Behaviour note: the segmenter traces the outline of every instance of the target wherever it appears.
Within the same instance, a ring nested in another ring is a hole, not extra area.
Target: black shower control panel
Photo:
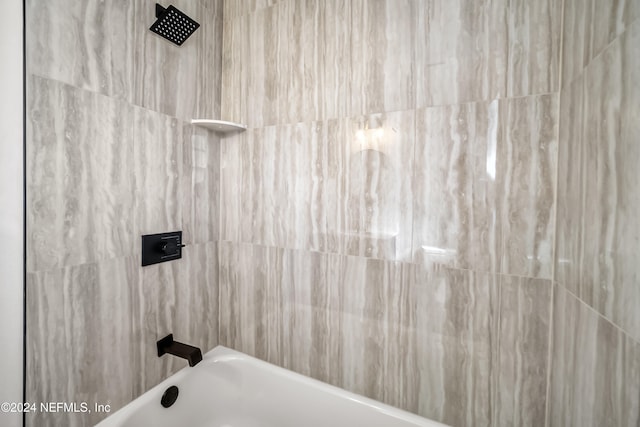
[[[182,232],[177,230],[176,232],[162,233],[142,236],[142,266],[150,265],[173,260],[181,258],[182,254]]]

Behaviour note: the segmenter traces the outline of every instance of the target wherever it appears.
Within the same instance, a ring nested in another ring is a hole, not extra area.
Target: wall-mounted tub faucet
[[[188,360],[189,366],[193,367],[202,360],[202,354],[200,349],[189,345],[173,341],[173,334],[169,334],[157,342],[158,357],[160,357],[167,353]]]

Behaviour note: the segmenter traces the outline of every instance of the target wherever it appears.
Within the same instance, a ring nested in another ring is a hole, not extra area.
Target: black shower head
[[[195,21],[179,10],[172,5],[165,9],[160,5],[156,3],[156,22],[150,28],[151,31],[180,46],[197,30],[200,25]]]

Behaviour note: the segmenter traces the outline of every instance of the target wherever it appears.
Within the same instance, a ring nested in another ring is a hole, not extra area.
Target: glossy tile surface
[[[228,120],[241,122],[253,127],[348,116],[350,106],[351,62],[351,3],[335,0],[319,2],[310,0],[297,2],[279,2],[271,7],[258,9],[252,13],[229,18],[225,16],[223,56],[222,95],[222,117]]]
[[[217,241],[219,236],[219,227],[220,159],[220,138],[214,133],[201,128],[189,125],[183,125],[183,139],[184,143],[182,147],[183,175],[181,182],[183,240],[187,243],[203,243]]]
[[[28,17],[38,31],[28,37],[29,85],[29,281],[35,285],[29,305],[42,329],[29,331],[34,376],[27,379],[36,399],[54,399],[53,390],[97,399],[113,390],[120,405],[181,366],[176,360],[155,358],[154,341],[170,331],[204,348],[220,342],[269,361],[452,425],[543,425],[546,411],[550,425],[638,425],[638,289],[634,257],[638,239],[636,171],[638,130],[638,1],[549,0],[445,1],[242,0],[222,2],[181,1],[175,4],[204,25],[183,48],[176,48],[148,32],[155,2],[138,0],[130,4],[56,0],[43,6],[27,2]],[[138,234],[182,227],[188,246],[183,261],[138,270]],[[93,313],[102,321],[113,299],[123,302],[114,314],[123,319],[109,332],[132,361],[126,367],[92,352],[105,346]],[[184,123],[192,117],[218,116],[250,125],[249,131],[222,139]],[[48,355],[63,344],[72,348],[65,357],[84,369],[77,376]],[[38,417],[31,425],[86,425],[94,419]],[[115,373],[103,386],[90,368],[96,365]],[[553,331],[550,395],[546,397],[550,327]],[[550,279],[561,284],[552,300]],[[627,336],[595,312],[599,312],[632,336]]]
[[[348,256],[225,242],[220,243],[220,343],[330,383],[452,425],[508,425],[512,422],[535,423],[544,417],[544,393],[546,378],[550,286],[548,281],[507,278],[489,274]],[[519,390],[515,395],[506,390]],[[495,387],[500,383],[504,390]]]
[[[404,259],[410,257],[412,212],[411,197],[414,115],[412,111],[357,117],[341,121],[329,121],[260,128],[222,141],[221,190],[221,205],[226,207],[221,213],[221,239],[281,247],[302,248],[387,259]]]
[[[636,426],[640,421],[640,344],[634,341],[605,319],[600,316],[561,286],[556,285],[554,293],[554,323],[551,382],[549,401],[549,426],[600,426],[605,425]]]
[[[563,33],[562,40],[563,44],[562,55],[562,87],[563,91],[568,89],[569,83],[582,74],[584,68],[591,58],[590,48],[591,44],[592,22],[593,4],[595,0],[564,0],[564,12]]]
[[[579,76],[587,65],[618,37],[632,26],[640,16],[640,4],[635,0],[609,1],[583,0],[565,0],[563,39],[563,69],[562,76],[563,86]]]
[[[133,255],[132,249],[137,242],[133,233],[138,229],[134,216],[135,196],[134,150],[132,130],[135,122],[133,107],[114,99],[88,92],[46,79],[32,77],[28,80],[27,165],[27,267],[28,271],[43,271],[68,265],[77,265],[124,254]]]
[[[545,95],[499,101],[430,108],[418,111],[413,187],[414,201],[413,252],[416,262],[442,263],[448,266],[532,277],[551,278],[555,199],[554,184],[557,155],[557,96]]]
[[[496,389],[496,409],[493,425],[500,426],[531,425],[544,425],[546,412],[546,399],[550,326],[551,318],[550,307],[552,288],[550,280],[527,279],[510,276],[500,276],[500,314],[498,363],[495,370],[497,376]]]
[[[222,110],[228,119],[248,122],[248,132],[221,140],[221,215],[220,219],[221,341],[297,371],[453,425],[544,425],[555,215],[562,1],[550,0],[535,5],[515,0],[485,2],[455,1],[282,1],[227,3],[224,29]],[[302,87],[302,100],[294,97]]]
[[[33,77],[29,81],[28,161],[27,198],[27,225],[29,238],[28,271],[40,271],[136,254],[140,251],[139,235],[181,228],[182,214],[179,190],[182,171],[182,128],[176,119],[132,106],[126,103],[49,80]]]
[[[525,0],[508,0],[508,61],[507,96],[512,97],[557,92],[559,88],[560,59],[562,28],[562,10],[564,0],[548,0],[532,2]]]
[[[81,402],[109,404],[114,411],[186,364],[173,358],[157,358],[155,341],[172,331],[178,339],[208,350],[217,344],[218,324],[217,250],[219,198],[213,196],[219,188],[219,144],[215,136],[185,123],[193,117],[219,118],[222,18],[222,1],[173,3],[203,25],[180,49],[147,31],[155,16],[155,1],[112,2],[55,0],[46,4],[27,2],[27,268],[27,400],[35,402]],[[140,269],[140,234],[183,229],[186,244],[181,261]],[[37,413],[26,417],[28,426],[91,426],[108,414]]]
[[[591,58],[594,58],[602,52],[606,47],[626,30],[630,28],[632,23],[636,21],[640,16],[640,5],[637,0],[607,1],[603,2],[594,0],[593,2],[591,44]]]
[[[409,59],[415,57],[417,14],[418,0],[356,0],[351,2],[351,111],[351,115],[388,111],[406,110],[415,107],[415,75],[413,62]]]
[[[224,2],[224,8],[223,10],[225,19],[237,18],[237,17],[251,13],[264,8],[269,7],[279,2],[281,0],[235,0],[233,1],[228,1]]]
[[[353,72],[352,60],[353,55],[352,36],[354,6],[362,3],[348,2],[340,0],[306,0],[302,28],[304,63],[304,86],[302,119],[307,120],[324,120],[349,116],[351,111]]]
[[[249,49],[248,44],[245,40],[248,29],[248,19],[240,17],[233,19],[231,14],[227,14],[228,5],[234,2],[225,2],[222,48],[221,75],[221,104],[220,119],[243,124],[253,127],[256,122],[255,117],[249,122],[246,111],[249,94],[248,75],[255,66],[248,66],[247,59],[249,55]]]
[[[131,100],[134,104],[188,121],[193,118],[219,118],[221,82],[216,71],[221,69],[222,1],[188,0],[179,0],[171,3],[201,25],[181,47],[176,46],[148,30],[155,20],[155,1],[145,0],[136,0],[134,12],[132,16],[135,32],[133,36],[132,49],[134,91]]]
[[[583,131],[584,89],[584,77],[579,77],[567,85],[561,93],[560,106],[560,116],[564,123],[560,126],[558,160],[558,200],[556,226],[555,271],[555,280],[576,294],[579,294],[579,285],[583,280],[583,271],[581,257],[585,223],[585,184],[593,186],[593,182],[586,180],[589,175],[585,156]]]
[[[559,187],[558,236],[558,281],[607,318],[627,332],[636,340],[640,339],[640,316],[636,307],[640,299],[636,257],[640,235],[637,213],[640,208],[640,193],[636,187],[636,166],[640,158],[640,151],[637,142],[640,137],[640,128],[636,115],[640,108],[639,65],[640,27],[637,22],[624,33],[586,67],[583,77],[577,80],[567,89],[562,108],[566,113],[568,125],[573,132],[562,133],[560,167],[563,184]]]
[[[500,102],[488,103],[474,103],[457,106],[428,108],[417,112],[416,139],[413,186],[414,199],[413,248],[414,261],[425,263],[436,263],[454,267],[497,272],[499,257],[499,243],[497,239],[496,200],[497,146],[503,142]]]
[[[115,411],[185,365],[184,361],[168,357],[158,359],[155,342],[172,331],[177,339],[200,347],[204,351],[217,345],[217,317],[208,316],[208,308],[217,306],[217,245],[210,243],[186,247],[183,260],[139,270],[139,257],[120,258],[40,273],[31,273],[28,277],[28,297],[29,329],[27,335],[27,366],[31,375],[27,375],[27,399],[31,402],[59,402],[86,401],[92,408],[94,403],[107,404]],[[27,426],[91,426],[108,414],[89,414],[64,412],[46,413],[38,411],[27,416]]]
[[[27,53],[26,64],[29,73],[63,82],[81,88],[105,94],[120,99],[130,100],[134,89],[133,83],[134,67],[133,59],[135,23],[133,19],[136,3],[124,0],[105,3],[95,0],[80,2],[69,0],[56,0],[44,3],[36,0],[25,1],[25,10],[29,35],[25,41]]]
[[[472,296],[468,292],[466,273],[450,276],[443,273],[432,276],[406,265],[375,260],[223,242],[220,248],[221,317],[220,342],[347,389],[438,419],[458,417],[474,419],[473,411],[486,411],[483,417],[489,418],[488,405],[478,404],[477,399],[488,399],[488,376],[490,372],[489,283],[485,278],[474,283],[482,289]],[[449,309],[432,299],[435,293],[450,302]],[[442,397],[439,403],[423,397],[431,391]],[[456,303],[464,301],[473,304],[466,309],[454,308]],[[450,326],[447,316],[455,316],[457,323]],[[457,400],[460,395],[470,395],[470,400]],[[439,313],[426,316],[429,308]],[[461,372],[455,367],[470,364]]]
[[[27,278],[28,299],[27,368],[26,396],[29,401],[42,402],[57,401],[68,402],[77,400],[105,404],[110,400],[115,407],[123,406],[135,396],[133,379],[141,368],[133,338],[136,330],[132,316],[133,297],[129,286],[138,282],[140,275],[137,258],[121,258],[98,264],[90,264],[42,273],[30,273]],[[60,425],[79,426],[92,425],[101,418],[100,414],[47,413],[38,411],[27,415],[27,426],[53,426]]]
[[[417,6],[416,69],[416,104],[418,108],[441,105],[457,104],[475,101],[486,101],[506,96],[508,52],[506,12],[508,8],[508,0],[490,1],[486,0],[473,2],[465,0],[431,0],[415,2]]]
[[[216,117],[219,112],[220,83],[210,71],[221,67],[222,2],[190,1],[179,0],[172,4],[203,25],[181,48],[172,44],[147,30],[155,20],[155,1],[146,0],[101,2],[97,0],[82,2],[67,0],[55,0],[44,5],[37,1],[26,1],[27,24],[30,29],[27,39],[27,68],[29,73],[63,82],[77,87],[106,95],[186,120],[196,117]]]
[[[183,151],[181,146],[184,144],[181,124],[177,119],[159,114],[142,108],[134,108],[133,113],[134,124],[131,138],[129,144],[133,149],[134,191],[134,215],[136,227],[134,229],[139,235],[156,233],[160,230],[175,230],[181,228],[182,220],[182,205],[180,195],[180,183],[183,177]]]
[[[296,122],[302,109],[304,76],[301,40],[302,22],[301,16],[304,9],[304,2],[288,2],[261,9],[233,20],[225,31],[230,40],[228,44],[225,40],[223,59],[223,71],[230,74],[223,80],[222,104],[223,108],[222,118],[229,120],[244,123],[251,127]]]
[[[554,216],[556,202],[555,187],[555,177],[557,165],[558,139],[558,95],[543,95],[532,97],[510,99],[500,104],[503,112],[502,134],[504,138],[503,142],[498,144],[496,152],[497,217],[499,225],[500,260],[500,273],[550,279],[552,271],[553,238],[555,229]]]

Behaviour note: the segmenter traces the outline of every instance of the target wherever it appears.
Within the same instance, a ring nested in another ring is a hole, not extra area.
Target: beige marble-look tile
[[[139,351],[136,355],[137,361],[141,368],[137,375],[139,380],[134,395],[140,395],[154,386],[162,380],[164,372],[169,372],[177,366],[177,362],[170,357],[157,358],[157,341],[171,332],[170,321],[175,303],[175,296],[171,293],[173,283],[179,279],[177,271],[184,259],[148,266],[141,270],[139,283],[132,291],[134,302],[132,309],[132,316],[137,327],[134,339],[139,347]],[[175,335],[176,340],[180,341],[182,337]]]
[[[551,279],[553,247],[555,199],[555,180],[558,145],[558,96],[553,94],[505,100],[501,101],[503,114],[502,133],[504,140],[498,144],[496,155],[496,187],[499,234],[500,272],[506,274]]]
[[[554,291],[553,348],[551,366],[548,425],[553,427],[558,426],[636,426],[640,421],[640,345],[567,291],[562,286],[556,285]]]
[[[182,221],[182,199],[180,194],[183,165],[183,144],[182,125],[177,119],[159,114],[145,109],[136,107],[133,111],[134,126],[132,142],[133,148],[135,179],[134,207],[137,235],[151,234],[181,229]],[[136,254],[141,246],[136,245]]]
[[[548,0],[533,2],[522,0],[509,0],[508,11],[508,61],[507,96],[512,97],[555,92],[559,90],[560,59],[562,28],[562,16],[563,0]]]
[[[27,372],[27,397],[30,402],[79,402],[110,404],[114,412],[185,365],[184,361],[171,357],[158,358],[155,342],[172,331],[177,339],[200,347],[204,352],[217,345],[217,309],[218,305],[217,266],[217,248],[215,242],[202,245],[190,245],[184,249],[182,260],[140,269],[140,257],[119,258],[43,272],[30,273],[28,277]],[[28,426],[91,426],[108,414],[37,413],[28,418]]]
[[[417,0],[356,0],[351,2],[351,79],[351,104],[350,115],[366,114],[411,109],[415,107],[415,97],[416,77],[413,60],[415,54],[417,15]]]
[[[550,279],[552,263],[553,216],[555,201],[554,184],[557,154],[557,98],[554,94],[498,101],[426,108],[417,112],[416,143],[413,184],[413,259],[417,262],[436,262],[452,267]]]
[[[550,314],[552,287],[550,280],[518,278],[511,276],[500,276],[500,292],[499,351],[497,356],[496,377],[496,391],[495,412],[492,425],[497,426],[531,425],[536,426],[545,424],[550,324],[551,318]]]
[[[351,3],[340,0],[305,0],[304,5],[303,39],[304,63],[304,90],[301,117],[304,121],[317,120],[323,120],[347,117],[351,108],[351,82],[352,78],[351,65],[352,51],[351,38]]]
[[[134,191],[136,180],[134,171],[133,110],[128,104],[53,81],[31,76],[28,81],[27,122],[27,218],[28,240],[27,269],[31,272],[81,264],[132,253],[135,235],[134,216]]]
[[[241,237],[247,230],[251,230],[251,219],[250,213],[252,200],[250,196],[252,188],[251,175],[251,160],[250,151],[252,147],[253,130],[249,129],[248,131],[223,138],[220,143],[220,240],[234,241],[238,242],[243,241]]]
[[[347,174],[344,172],[348,170],[348,158],[345,154],[351,146],[349,141],[354,141],[346,138],[348,126],[347,120],[328,120],[323,122],[315,123],[311,130],[310,137],[314,147],[313,151],[315,159],[313,170],[313,185],[314,199],[318,201],[317,205],[314,209],[313,227],[309,247],[319,251],[340,252],[344,244],[344,237],[347,227],[346,222],[348,215],[346,200],[344,196],[348,187]]]
[[[274,248],[240,243],[220,242],[220,343],[240,350],[344,388],[452,425],[489,425],[491,421],[492,358],[498,348],[495,336],[498,293],[494,276],[490,274],[435,268],[350,256]]]
[[[132,307],[135,303],[132,292],[138,284],[140,272],[138,257],[108,260],[97,264],[88,264],[44,272],[30,273],[27,278],[28,318],[26,339],[27,357],[26,400],[38,404],[42,402],[87,402],[92,408],[94,403],[109,404],[114,411],[138,395],[141,365],[138,356],[140,352],[136,322],[132,315]],[[27,426],[92,426],[106,415],[95,412],[90,414],[68,412],[48,413],[39,411],[27,415]]]
[[[187,365],[186,361],[169,355],[157,358],[156,342],[170,333],[174,333],[174,339],[200,348],[203,353],[218,345],[218,291],[217,244],[213,242],[202,244],[191,244],[183,248],[183,258],[175,261],[144,267],[140,274],[140,281],[133,291],[133,316],[138,329],[135,342],[139,349],[138,357],[142,368],[139,374],[139,385],[136,389],[136,396],[151,388],[173,373]]]
[[[495,214],[495,182],[498,165],[496,164],[497,148],[502,141],[501,110],[499,102],[495,101],[490,104],[479,103],[429,108],[417,111],[416,128],[416,141],[413,184],[413,260],[420,263],[435,263],[451,267],[496,272],[498,259],[497,225]]]
[[[283,366],[337,386],[342,385],[342,359],[341,354],[342,342],[341,335],[342,315],[340,310],[341,300],[340,284],[330,279],[330,265],[340,259],[340,255],[325,254],[314,252],[286,250],[283,257],[281,287],[282,308],[284,312],[282,332],[283,336]]]
[[[177,280],[166,284],[165,293],[174,303],[171,317],[166,319],[166,327],[163,327],[163,321],[159,321],[158,332],[162,337],[167,333],[174,333],[175,337],[185,342],[201,348],[203,353],[212,349],[218,344],[218,316],[219,306],[218,299],[219,295],[218,278],[218,242],[208,242],[207,243],[187,245],[184,249],[182,262],[171,265],[177,273]],[[186,365],[186,361],[172,358],[178,369]],[[158,303],[164,304],[161,298]]]
[[[80,2],[69,0],[56,0],[43,2],[36,0],[30,0],[25,3],[26,24],[28,35],[26,39],[26,66],[29,73],[52,79],[85,89],[126,100],[130,100],[133,89],[133,63],[135,7],[133,2],[125,0],[118,0],[106,2],[94,0]]]
[[[229,17],[225,15],[223,57],[222,117],[226,119],[248,123],[250,127],[290,123],[346,116],[349,109],[349,91],[351,76],[350,4],[336,0],[325,2],[308,1],[280,2],[268,8],[260,8],[249,14]]]
[[[231,141],[224,140],[222,151],[221,205],[226,207],[221,214],[221,238],[271,246],[326,251],[392,260],[409,258],[411,242],[411,184],[414,118],[413,111],[359,117],[343,121],[329,121],[266,127],[249,131]]]
[[[328,281],[330,259],[341,256],[303,251],[293,251],[241,243],[220,242],[220,344],[231,347],[301,373],[338,386],[342,385],[342,366],[340,352],[342,341],[339,331],[341,327],[340,294],[337,283]]]
[[[584,245],[585,211],[587,188],[593,188],[591,168],[587,164],[588,157],[583,133],[584,119],[584,76],[581,75],[563,88],[560,99],[560,121],[558,159],[556,236],[554,280],[576,294],[580,294],[580,285],[583,281],[582,264],[582,253]]]
[[[221,104],[220,119],[245,124],[251,127],[257,125],[254,117],[249,118],[246,114],[247,102],[251,102],[256,93],[248,93],[248,78],[254,67],[249,65],[245,59],[249,57],[248,34],[248,17],[241,17],[233,19],[226,14],[227,5],[234,2],[225,2],[225,11],[223,29],[221,77]]]
[[[224,90],[222,104],[224,116],[231,120],[247,123],[251,127],[255,127],[298,122],[304,113],[302,106],[306,97],[304,91],[304,59],[302,29],[305,2],[280,2],[272,7],[260,9],[253,13],[232,20],[225,24],[225,34],[229,34],[229,42],[224,45],[224,74],[236,74],[223,77]]]
[[[202,25],[198,29],[183,45],[179,47],[148,30],[155,20],[155,1],[147,0],[135,0],[135,32],[133,53],[134,57],[134,92],[131,98],[133,103],[187,121],[193,118],[218,118],[219,109],[216,101],[221,91],[215,77],[221,71],[221,46],[219,41],[222,36],[222,2],[218,0],[211,2],[182,0],[174,1],[173,5]]]
[[[272,6],[282,0],[233,0],[233,1],[224,1],[224,15],[225,19],[230,19],[235,18],[256,12],[260,9],[266,8]]]
[[[634,339],[640,340],[640,313],[637,309],[640,298],[640,289],[638,285],[637,259],[640,237],[640,224],[637,219],[637,213],[640,208],[640,192],[637,187],[637,165],[640,160],[640,123],[638,116],[640,105],[640,23],[636,22],[587,67],[585,75],[583,142],[569,153],[571,157],[563,160],[563,165],[582,155],[585,169],[584,180],[584,212],[571,212],[575,215],[585,215],[581,260],[582,279],[578,284],[581,289],[579,297],[617,325],[631,334]],[[575,150],[583,150],[582,154],[574,154]]]
[[[279,115],[279,104],[284,93],[280,92],[278,71],[279,59],[279,51],[284,55],[282,44],[286,41],[280,39],[279,26],[280,22],[279,15],[280,8],[276,6],[258,11],[245,17],[244,33],[241,33],[239,39],[243,45],[241,49],[243,54],[242,63],[235,65],[248,69],[244,81],[236,82],[243,86],[247,85],[246,93],[247,99],[244,100],[244,109],[241,113],[241,117],[251,127],[258,127],[278,123]],[[233,86],[231,96],[236,97],[243,92]],[[235,43],[231,48],[236,49]]]
[[[281,291],[283,249],[265,247],[241,243],[219,242],[220,315],[219,343],[278,365],[282,365],[283,353],[282,323],[284,314]]]
[[[274,7],[278,12],[277,22],[278,42],[276,53],[276,63],[272,64],[273,59],[265,55],[267,66],[271,65],[276,78],[277,86],[276,98],[278,115],[276,120],[266,123],[296,123],[302,121],[305,117],[305,100],[308,96],[305,85],[305,70],[304,66],[305,54],[308,47],[305,43],[304,30],[305,22],[305,12],[307,1],[285,1],[277,3]]]
[[[188,243],[204,243],[218,240],[219,235],[220,199],[220,137],[214,133],[191,125],[183,125],[183,176],[181,182],[183,240]]]
[[[592,59],[599,55],[606,47],[626,30],[640,17],[640,3],[636,0],[604,1],[599,1],[595,0],[593,3],[590,46],[590,58]]]
[[[634,0],[610,1],[578,0],[565,0],[563,39],[563,73],[562,80],[564,86],[580,75],[591,60],[595,58],[612,42],[630,28],[635,21],[640,17],[640,4]]]
[[[269,246],[282,247],[295,247],[296,236],[304,233],[308,226],[308,220],[304,211],[298,218],[294,215],[296,204],[303,203],[308,191],[307,170],[304,165],[307,159],[296,155],[297,149],[305,144],[305,139],[295,134],[295,126],[271,126],[254,131],[252,152],[252,190],[251,194],[252,206],[251,214],[253,229],[253,240],[245,240],[245,242],[258,242]],[[295,192],[294,187],[300,183],[301,192]]]
[[[386,372],[387,354],[395,354],[394,349],[390,347],[392,337],[389,332],[387,323],[388,305],[387,292],[396,285],[400,285],[402,270],[399,264],[376,260],[368,260],[358,257],[342,257],[334,268],[328,271],[334,273],[329,277],[332,283],[349,283],[353,286],[341,286],[340,293],[342,322],[341,323],[341,349],[342,387],[359,394],[378,400],[386,400],[394,397],[402,391],[392,386],[389,376]]]
[[[155,19],[155,1],[147,0],[103,2],[92,0],[80,4],[65,0],[56,0],[43,5],[33,0],[26,3],[27,26],[31,29],[27,38],[27,68],[30,73],[63,82],[77,87],[117,98],[186,120],[195,117],[218,117],[220,84],[212,75],[221,69],[220,38],[222,34],[222,1],[207,2],[203,0],[196,2],[178,0],[174,5],[199,22],[202,27],[180,48],[162,39],[148,30]]]
[[[495,348],[495,320],[491,312],[497,308],[497,295],[494,277],[490,274],[369,259],[347,256],[342,258],[337,268],[332,269],[333,282],[353,284],[341,287],[342,337],[343,387],[426,417],[452,425],[490,425],[493,382],[491,367]]]
[[[573,80],[581,75],[590,58],[591,25],[594,0],[564,0],[564,16],[562,40],[563,45],[562,52],[562,88],[564,91]]]
[[[339,170],[341,182],[337,188],[329,188],[329,196],[340,196],[343,209],[340,213],[345,215],[341,234],[340,252],[345,254],[392,260],[407,260],[411,258],[412,191],[412,179],[415,130],[415,115],[413,111],[368,115],[347,120],[345,136],[342,145],[337,141],[330,141],[329,151],[342,150],[344,157],[343,169]]]
[[[410,277],[411,289],[415,296],[411,295],[409,300],[416,299],[416,356],[419,382],[417,414],[452,425],[464,425],[487,426],[492,422],[492,398],[495,386],[492,371],[497,344],[496,329],[498,298],[495,276],[485,273],[448,269],[437,266],[433,268],[416,266],[415,271]]]
[[[416,71],[416,108],[444,105],[459,104],[474,101],[485,101],[505,96],[507,87],[508,46],[507,35],[507,20],[508,0],[491,1],[487,0],[470,2],[465,0],[431,0],[417,2]]]
[[[28,271],[38,271],[93,262],[104,259],[138,254],[140,249],[139,235],[177,229],[181,226],[181,212],[180,185],[182,169],[181,127],[176,119],[54,81],[32,77],[29,81],[28,146],[28,214],[29,244]]]

